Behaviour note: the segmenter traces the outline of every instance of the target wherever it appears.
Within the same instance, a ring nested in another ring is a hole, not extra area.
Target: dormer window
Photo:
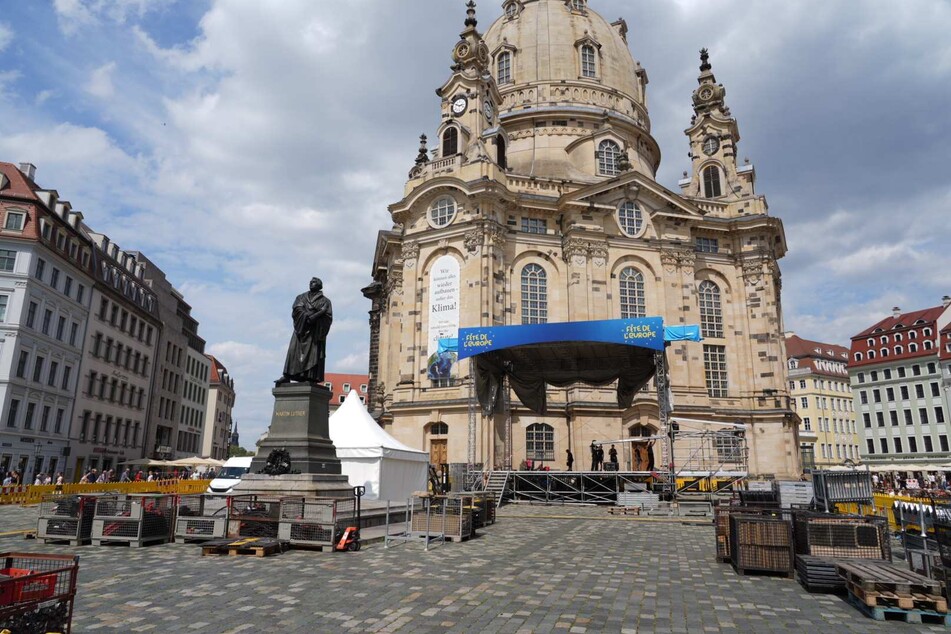
[[[512,82],[511,68],[512,56],[511,52],[507,51],[504,51],[497,56],[497,83],[500,85],[510,83]]]
[[[620,147],[616,142],[609,140],[604,140],[599,145],[597,154],[598,170],[598,174],[606,176],[616,176],[619,172],[617,164],[617,159],[620,153]]]
[[[507,19],[512,19],[518,16],[521,7],[518,2],[513,0],[504,6],[504,13]]]
[[[597,77],[596,56],[594,47],[590,45],[585,45],[581,47],[581,73],[582,77],[591,78]]]
[[[4,229],[10,231],[22,231],[25,220],[25,213],[11,211],[7,211],[6,217],[4,225]]]
[[[569,0],[569,6],[571,10],[576,11],[583,12],[585,9],[585,0]]]
[[[711,165],[703,169],[702,175],[703,177],[704,197],[709,198],[719,198],[722,194],[720,168],[715,165]]]

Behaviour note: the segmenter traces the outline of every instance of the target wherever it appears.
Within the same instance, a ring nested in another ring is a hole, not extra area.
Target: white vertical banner
[[[451,255],[443,255],[434,262],[429,274],[429,308],[428,321],[429,325],[427,375],[432,380],[449,379],[454,376],[458,355],[457,350],[439,349],[439,340],[445,338],[457,339],[459,324],[460,268],[458,260]]]

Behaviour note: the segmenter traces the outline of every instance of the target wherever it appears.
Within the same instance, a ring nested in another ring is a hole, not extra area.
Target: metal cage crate
[[[227,537],[229,514],[229,497],[225,495],[204,494],[179,496],[177,500],[174,538],[178,541],[200,541]]]
[[[412,531],[442,534],[444,538],[453,541],[462,541],[472,536],[472,515],[471,510],[465,506],[463,498],[457,497],[443,497],[435,496],[431,498],[430,514],[414,514],[412,524]]]
[[[354,525],[356,517],[356,498],[286,498],[281,500],[280,509],[280,522],[278,532],[279,538],[298,546],[332,547],[336,542],[338,535],[348,526]]]
[[[873,499],[872,481],[870,471],[816,471],[812,473],[816,506],[830,510],[837,503],[871,504]]]
[[[731,528],[730,515],[735,514],[755,515],[791,519],[790,511],[771,507],[764,508],[727,505],[721,505],[714,508],[717,561],[724,563],[732,561]]]
[[[49,632],[70,633],[79,557],[75,556],[16,553],[1,553],[0,558],[0,631],[8,630],[17,634],[45,634]]]
[[[795,560],[794,556],[792,523],[779,517],[730,514],[731,529],[732,565],[739,573],[744,574],[749,571],[759,571],[777,573],[789,576],[793,573]]]
[[[228,537],[261,537],[278,538],[280,515],[281,498],[270,496],[248,495],[231,496]]]
[[[97,499],[92,531],[92,543],[97,546],[106,543],[126,543],[133,547],[137,547],[152,543],[164,543],[170,540],[175,495],[157,494],[132,494],[115,499]]]
[[[829,558],[850,558],[891,560],[892,556],[887,518],[880,516],[833,514],[797,510],[793,512],[795,533],[795,547],[798,554]]]
[[[103,498],[116,498],[116,495],[90,494],[81,495],[55,495],[45,496],[40,505],[37,528],[37,538],[47,543],[65,541],[74,546],[83,545],[91,541],[92,531],[96,500]]]

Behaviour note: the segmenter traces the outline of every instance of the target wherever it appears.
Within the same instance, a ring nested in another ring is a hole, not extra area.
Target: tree
[[[229,457],[239,457],[254,456],[255,452],[243,448],[239,446],[229,446]]]

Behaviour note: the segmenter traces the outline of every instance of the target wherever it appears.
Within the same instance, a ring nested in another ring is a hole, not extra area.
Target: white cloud
[[[97,19],[82,0],[54,0],[54,7],[56,14],[59,27],[62,32],[67,35],[71,35],[77,32],[81,28],[95,23]]]
[[[8,23],[0,22],[0,51],[5,50],[14,39],[14,32]]]
[[[91,73],[90,78],[86,86],[86,91],[95,96],[104,99],[108,99],[114,96],[115,90],[112,79],[113,74],[118,66],[115,62],[109,62],[97,68]]]
[[[51,90],[42,90],[37,93],[34,99],[34,104],[39,107],[44,105],[49,99],[55,95],[55,92]]]

